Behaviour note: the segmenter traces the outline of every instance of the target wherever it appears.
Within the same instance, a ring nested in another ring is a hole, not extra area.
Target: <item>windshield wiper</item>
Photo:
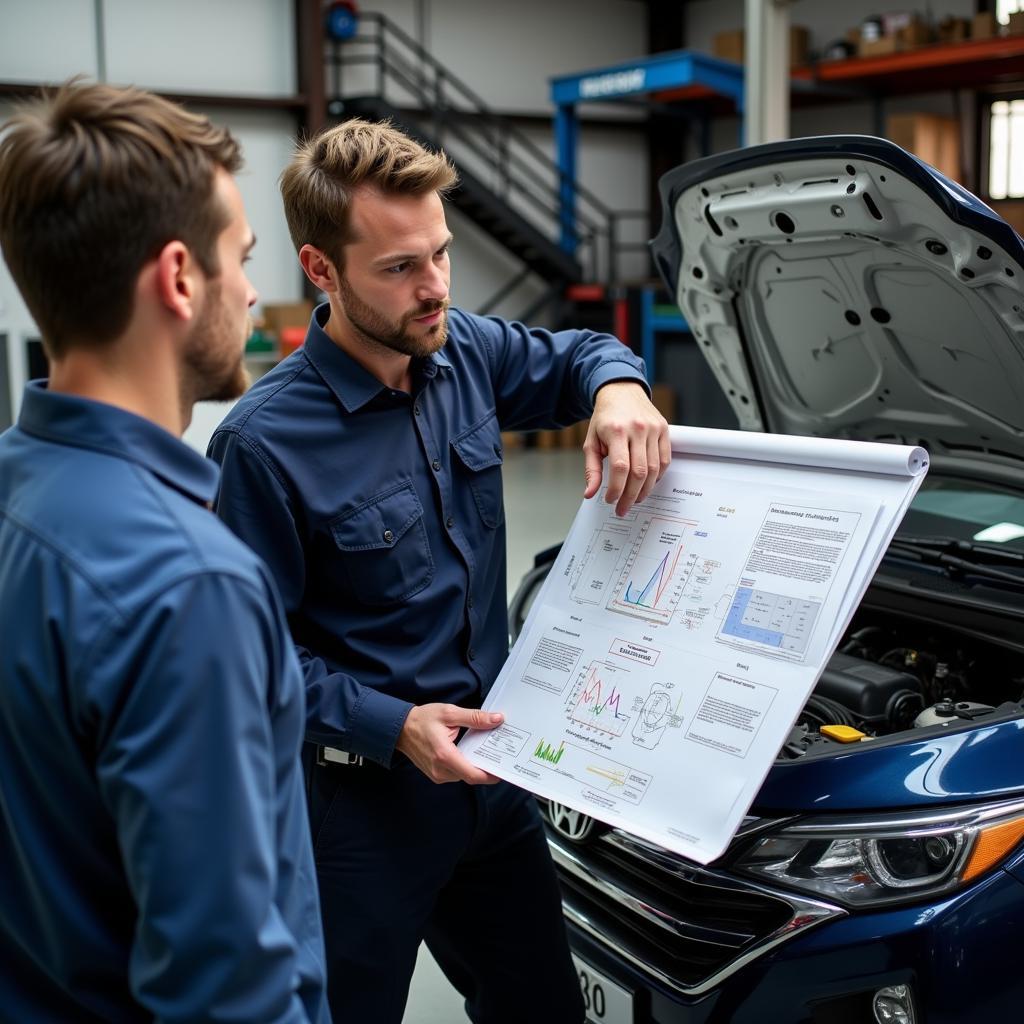
[[[921,537],[897,535],[891,543],[887,553],[926,564],[943,568],[952,576],[972,575],[987,579],[1009,582],[1019,586],[1024,585],[1024,553],[994,547],[986,544],[949,537]],[[998,565],[1021,569],[1019,574],[994,567]]]

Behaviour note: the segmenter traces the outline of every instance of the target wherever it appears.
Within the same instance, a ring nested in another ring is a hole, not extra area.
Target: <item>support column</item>
[[[560,207],[560,243],[562,250],[574,255],[577,247],[576,226],[576,202],[575,185],[577,173],[578,121],[574,104],[558,104],[554,121],[557,161],[560,173],[559,191]]]
[[[745,0],[746,15],[745,36],[745,132],[744,145],[753,145],[789,138],[789,72],[790,58],[789,35],[789,7],[791,0]]]

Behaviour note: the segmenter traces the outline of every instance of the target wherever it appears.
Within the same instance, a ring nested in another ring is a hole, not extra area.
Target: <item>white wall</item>
[[[0,80],[36,83],[57,82],[80,73],[95,79],[104,67],[108,81],[183,93],[279,96],[296,93],[295,49],[291,0],[104,0],[103,51],[98,47],[94,0],[0,0]],[[295,133],[295,118],[285,111],[239,110],[212,107],[200,111],[229,128],[244,148],[245,166],[237,178],[258,243],[248,270],[262,302],[291,301],[301,296],[301,273],[291,246],[277,188],[277,178],[290,157]],[[0,259],[0,330],[16,338],[37,332],[4,263]],[[15,106],[10,101],[0,101],[0,123],[6,120]]]
[[[632,59],[644,52],[646,38],[644,5],[633,0],[422,0],[426,26],[425,39],[417,39],[489,104],[501,111],[550,113],[549,78]],[[418,38],[418,0],[373,0],[362,7],[384,14],[414,38]]]

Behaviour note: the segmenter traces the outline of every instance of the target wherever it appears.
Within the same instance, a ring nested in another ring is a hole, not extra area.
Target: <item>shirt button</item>
[[[449,516],[446,520],[446,526],[449,530],[454,527],[455,522],[453,517]]]
[[[432,468],[435,472],[439,472],[441,468],[440,460],[434,459],[431,464]]]
[[[383,533],[383,538],[384,542],[389,544],[393,542],[394,538],[393,530],[387,529]]]
[[[467,599],[467,607],[471,610],[474,606],[474,598],[470,595]]]
[[[476,657],[475,649],[471,647],[468,649],[467,656],[469,661],[474,661]]]
[[[421,414],[421,410],[419,404],[415,404],[413,408],[414,413],[417,417]]]

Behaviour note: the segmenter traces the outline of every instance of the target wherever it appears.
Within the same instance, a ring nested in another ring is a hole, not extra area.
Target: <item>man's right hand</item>
[[[491,730],[505,721],[502,714],[466,709],[450,704],[434,703],[421,706],[414,706],[407,717],[396,743],[396,749],[409,758],[432,782],[439,783],[462,781],[471,784],[495,784],[500,779],[476,767],[459,752],[454,743],[460,729]]]

